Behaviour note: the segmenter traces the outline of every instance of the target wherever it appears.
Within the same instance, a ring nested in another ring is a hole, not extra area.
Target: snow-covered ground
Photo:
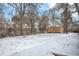
[[[59,33],[50,33],[46,34],[42,34],[32,35],[27,35],[23,37],[24,36],[9,37],[5,38],[1,38],[0,41],[0,55],[8,56],[12,55],[11,56],[15,55],[14,56],[16,55],[19,56],[48,56],[52,55],[53,56],[51,52],[67,55],[78,55],[79,57],[79,38],[77,33],[71,33],[67,34]]]

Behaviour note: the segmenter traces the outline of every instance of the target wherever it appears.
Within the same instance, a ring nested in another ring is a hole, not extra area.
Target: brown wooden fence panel
[[[55,33],[59,32],[63,32],[63,28],[61,27],[51,27],[47,29],[47,32],[51,33],[54,32],[54,33],[57,32]]]

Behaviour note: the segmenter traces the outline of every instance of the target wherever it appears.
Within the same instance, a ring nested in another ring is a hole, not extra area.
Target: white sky
[[[53,8],[56,4],[57,3],[48,3],[50,9]],[[69,3],[71,5],[74,3]]]
[[[56,4],[57,3],[48,3],[49,7],[49,9],[53,8]]]
[[[0,2],[5,3],[52,3],[50,2],[54,3],[52,2],[57,3],[79,3],[79,0],[0,0]]]

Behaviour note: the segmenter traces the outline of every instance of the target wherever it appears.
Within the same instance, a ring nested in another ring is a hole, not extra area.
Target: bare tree
[[[27,8],[28,13],[27,11],[28,15],[28,19],[30,24],[29,28],[30,26],[30,32],[33,33],[35,32],[35,27],[34,29],[35,23],[35,19],[36,19],[39,12],[38,13],[38,8],[39,8],[41,4],[37,4],[35,3],[33,4],[31,3],[26,4],[28,5],[28,10]]]
[[[40,32],[44,33],[47,32],[48,26],[48,16],[44,14],[44,15],[41,16],[41,18],[39,22],[39,28]]]
[[[68,12],[68,3],[65,4],[64,16],[64,32],[67,33],[68,23],[67,10]]]
[[[23,26],[24,22],[23,24],[24,20],[26,20],[26,22],[29,26],[30,28],[30,32],[33,33],[34,31],[34,23],[35,21],[34,20],[37,13],[38,8],[40,5],[41,4],[33,3],[18,3],[16,4],[15,2],[14,4],[10,4],[8,5],[12,6],[14,9],[15,7],[16,13],[17,14],[20,16],[21,26],[21,33],[19,34],[23,35]],[[28,20],[28,24],[27,22]]]
[[[79,3],[74,3],[75,6],[78,13],[79,16]]]
[[[64,17],[63,18],[62,22],[63,21],[64,32],[67,33],[68,31],[69,20],[71,23],[72,21],[71,12],[70,8],[73,7],[67,3],[58,3],[54,9],[56,10],[58,10],[62,9],[63,12],[61,13],[64,14],[60,17]],[[55,8],[56,8],[57,9],[55,9]]]
[[[4,9],[4,4],[0,4],[0,37],[4,37],[5,35],[4,29],[5,23],[4,14],[3,7]]]

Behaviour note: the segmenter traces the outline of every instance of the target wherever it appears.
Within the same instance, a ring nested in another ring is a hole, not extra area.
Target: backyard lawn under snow
[[[1,38],[0,41],[0,55],[9,56],[9,55],[14,56],[12,55],[16,56],[14,55],[23,56],[51,56],[49,55],[53,56],[51,52],[62,54],[67,55],[78,55],[79,57],[79,38],[77,33],[71,33],[67,34],[59,33],[50,33],[46,34],[41,34],[33,35],[19,36],[13,37]]]

